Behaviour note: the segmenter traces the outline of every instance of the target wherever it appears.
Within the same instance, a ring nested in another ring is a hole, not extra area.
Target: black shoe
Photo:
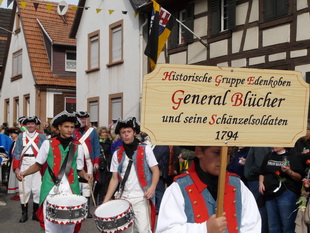
[[[27,202],[26,206],[23,204],[21,204],[22,213],[22,217],[20,218],[19,222],[22,223],[26,222],[28,219],[28,204]]]
[[[37,213],[36,213],[39,207],[39,204],[37,203],[33,203],[33,211],[32,220],[39,221],[38,216],[37,218]]]
[[[93,218],[92,214],[89,212],[88,213],[87,218]]]

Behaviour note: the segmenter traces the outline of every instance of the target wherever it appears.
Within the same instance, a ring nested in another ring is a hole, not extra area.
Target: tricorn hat
[[[17,121],[18,121],[21,126],[23,122],[26,117],[27,116],[22,116],[20,117],[19,117]]]
[[[75,112],[76,117],[83,118],[89,118],[90,116],[88,112],[86,111],[79,111]]]
[[[12,128],[8,128],[7,131],[9,133],[13,133],[17,134],[21,133],[21,130],[19,128],[15,127],[10,127]]]
[[[41,124],[41,120],[36,116],[31,116],[33,117],[25,117],[21,124],[25,125],[30,122],[34,122],[36,125],[40,125]]]
[[[125,120],[119,119],[118,120],[116,124],[115,130],[115,134],[119,134],[120,133],[120,129],[123,128],[129,128],[127,127],[133,128],[133,129],[138,135],[140,132],[140,125],[138,121],[137,121],[135,117],[130,117]]]
[[[64,122],[72,122],[74,123],[76,128],[80,128],[81,127],[81,123],[79,119],[78,118],[75,113],[70,113],[65,110],[65,111],[62,112],[58,114],[52,119],[51,124],[52,126],[56,128],[61,124]]]

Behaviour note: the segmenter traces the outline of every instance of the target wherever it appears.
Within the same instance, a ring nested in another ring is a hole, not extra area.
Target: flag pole
[[[176,18],[175,18],[178,23],[180,24],[191,33],[196,37],[198,38],[200,43],[203,44],[207,49],[208,45],[208,44],[203,41],[201,37],[200,37],[189,28],[179,20]]]

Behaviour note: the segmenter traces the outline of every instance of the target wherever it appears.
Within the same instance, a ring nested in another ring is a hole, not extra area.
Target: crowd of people
[[[82,224],[58,224],[47,219],[46,214],[47,202],[56,194],[76,194],[85,197],[88,205],[100,206],[114,199],[122,198],[131,204],[134,214],[133,232],[204,232],[213,233],[222,232],[281,233],[310,233],[310,227],[300,218],[301,210],[298,200],[303,197],[308,198],[310,189],[310,122],[308,125],[307,134],[298,140],[294,148],[274,147],[237,147],[229,148],[229,163],[227,170],[224,197],[224,216],[216,216],[216,203],[218,192],[218,178],[220,170],[220,161],[221,147],[213,146],[169,146],[153,145],[148,135],[140,130],[139,122],[133,117],[112,122],[109,126],[91,127],[87,125],[87,120],[90,116],[85,110],[72,113],[64,111],[55,116],[50,123],[43,123],[43,133],[37,129],[41,122],[37,117],[24,116],[18,119],[19,125],[10,128],[4,123],[0,136],[1,174],[0,180],[7,188],[8,195],[13,193],[12,200],[20,201],[21,209],[20,223],[28,222],[28,203],[32,194],[32,220],[39,221],[42,228],[47,232],[78,232]],[[94,218],[93,214],[88,207],[87,218]],[[0,206],[7,204],[0,200]]]

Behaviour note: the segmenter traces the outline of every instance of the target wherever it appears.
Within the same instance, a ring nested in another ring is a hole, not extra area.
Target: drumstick
[[[95,208],[96,206],[96,204],[93,191],[92,189],[92,185],[90,181],[89,183],[90,189],[93,202]]]
[[[24,207],[26,207],[26,198],[25,193],[24,182],[24,178],[22,178],[22,189],[23,195]]]

